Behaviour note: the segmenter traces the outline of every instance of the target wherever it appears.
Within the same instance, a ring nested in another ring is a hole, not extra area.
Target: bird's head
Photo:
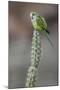
[[[35,19],[37,15],[37,13],[35,12],[30,12],[30,16],[31,20]]]

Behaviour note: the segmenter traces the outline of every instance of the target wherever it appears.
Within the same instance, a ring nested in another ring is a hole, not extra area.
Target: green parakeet
[[[43,31],[45,32],[47,38],[51,45],[52,45],[52,43],[50,39],[49,38],[49,33],[50,33],[47,29],[47,24],[44,18],[37,13],[35,12],[31,12],[30,14],[32,25],[34,29],[40,31],[40,32]]]

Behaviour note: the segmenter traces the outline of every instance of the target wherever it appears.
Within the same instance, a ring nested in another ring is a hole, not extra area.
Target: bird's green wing
[[[35,21],[37,21],[37,25],[40,26],[40,27],[42,30],[47,29],[47,24],[45,20],[42,16],[37,16],[37,20]]]
[[[47,29],[47,24],[44,18],[41,16],[41,19],[43,23],[44,28]]]

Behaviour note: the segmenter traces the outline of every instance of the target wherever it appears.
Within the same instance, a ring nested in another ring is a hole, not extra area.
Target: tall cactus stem
[[[32,43],[31,54],[31,64],[28,70],[27,74],[27,78],[25,86],[28,87],[32,87],[36,86],[36,82],[37,72],[40,60],[41,60],[41,43],[40,32],[36,30],[34,30],[33,33]]]

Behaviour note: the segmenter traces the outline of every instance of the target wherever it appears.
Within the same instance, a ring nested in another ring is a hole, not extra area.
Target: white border
[[[3,90],[4,90],[5,86],[8,85],[8,2],[3,0],[1,0],[0,3],[0,87],[1,89],[0,90]],[[3,89],[2,89],[2,88],[3,88]]]
[[[8,89],[4,87],[8,85],[8,2],[9,0],[0,0],[0,90],[6,90]],[[40,0],[42,1],[38,0],[10,0],[11,1],[22,1],[26,2],[24,1],[28,2],[26,1],[31,2],[35,2],[46,3],[59,4],[60,2],[60,0]],[[39,89],[37,90],[41,89],[39,90],[49,90],[47,89],[51,90],[49,89],[58,90],[56,89],[60,90],[60,86],[54,86],[56,87],[52,86],[53,87],[45,87],[33,88],[33,90]],[[59,34],[59,46],[60,44],[60,32]],[[59,31],[60,29],[60,23],[59,25]],[[27,90],[29,89],[27,88],[23,88]],[[59,54],[59,60],[60,58],[60,53]],[[60,4],[59,6],[59,10],[60,10]],[[32,90],[32,88],[28,88],[31,90]],[[59,11],[59,16],[60,16],[60,12]],[[60,74],[60,70],[59,68],[59,72]],[[60,79],[59,77],[59,81],[60,83]],[[59,19],[60,22],[60,17]],[[60,51],[60,47],[59,50]],[[59,64],[60,65],[60,61]],[[60,66],[58,67],[60,68]],[[11,90],[13,90],[12,88]],[[14,90],[16,90],[15,88]]]
[[[48,3],[55,4],[59,4],[60,2],[60,0],[9,0],[12,1],[18,1],[29,2],[35,2],[38,3],[36,2],[41,3]]]

